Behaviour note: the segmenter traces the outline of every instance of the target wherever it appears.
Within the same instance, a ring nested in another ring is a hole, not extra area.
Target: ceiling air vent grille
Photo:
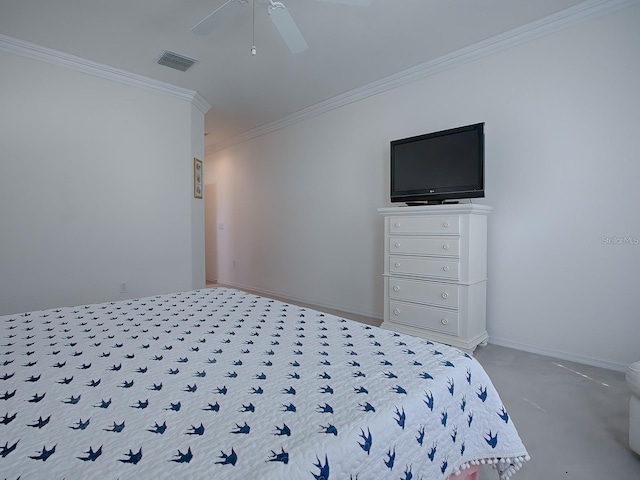
[[[178,70],[184,72],[186,71],[197,62],[197,60],[169,51],[165,51],[159,59],[157,63],[164,66]]]

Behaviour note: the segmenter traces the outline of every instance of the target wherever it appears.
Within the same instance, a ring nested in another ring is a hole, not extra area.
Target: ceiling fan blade
[[[318,0],[320,1],[348,5],[367,7],[371,5],[371,0]]]
[[[308,45],[302,34],[291,15],[283,3],[272,1],[268,9],[268,12],[272,21],[291,52],[292,53],[299,53],[309,48]]]
[[[229,21],[239,13],[248,4],[247,0],[228,0],[222,5],[194,26],[191,30],[194,33],[198,35],[206,35],[210,33],[219,26]]]

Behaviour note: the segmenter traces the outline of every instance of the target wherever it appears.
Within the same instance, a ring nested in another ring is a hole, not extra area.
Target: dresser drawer
[[[459,262],[455,260],[402,257],[393,257],[389,256],[389,274],[399,274],[414,275],[424,277],[435,277],[453,280],[457,280],[459,276]]]
[[[424,235],[433,234],[447,234],[456,235],[460,233],[460,216],[446,216],[415,217],[401,217],[389,218],[389,234],[420,234]]]
[[[395,301],[389,301],[389,308],[388,317],[391,322],[452,335],[458,335],[458,311],[445,310],[435,307],[430,307]]]
[[[416,281],[393,277],[388,277],[388,297],[391,299],[406,300],[414,302],[431,304],[456,309],[458,308],[459,287],[455,285],[434,282]]]
[[[459,257],[459,237],[446,237],[442,236],[438,237],[411,237],[389,236],[389,254],[433,255],[434,256],[446,256]]]

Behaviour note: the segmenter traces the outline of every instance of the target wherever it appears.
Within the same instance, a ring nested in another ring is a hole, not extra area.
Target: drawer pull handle
[[[449,226],[449,222],[445,222],[447,221],[443,222],[443,226],[444,228],[448,228]]]
[[[393,289],[396,293],[397,292],[400,290],[400,287],[396,285],[396,286],[393,287]]]
[[[444,266],[443,269],[444,272],[448,272],[449,271],[449,267],[448,266]]]
[[[400,223],[398,222],[393,225],[397,228],[401,227],[400,226]]]
[[[395,314],[393,315],[398,315],[400,314],[400,310],[398,309],[394,309],[393,313]]]
[[[447,299],[448,298],[448,294],[447,292],[443,292],[441,295],[441,296],[443,299]]]
[[[400,263],[398,262],[397,262],[394,264],[396,268],[399,268],[400,267]]]
[[[395,245],[396,248],[400,248],[401,244],[398,242],[396,242]]]
[[[449,249],[449,245],[448,244],[444,244],[443,247],[444,250],[448,250]]]
[[[447,318],[443,318],[442,317],[441,322],[443,325],[447,325],[449,321],[448,320]]]

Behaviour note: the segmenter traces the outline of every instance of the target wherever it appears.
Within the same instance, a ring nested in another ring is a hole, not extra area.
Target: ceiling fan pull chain
[[[255,0],[252,0],[252,42],[251,53],[254,57],[257,53],[257,50],[255,44]]]

